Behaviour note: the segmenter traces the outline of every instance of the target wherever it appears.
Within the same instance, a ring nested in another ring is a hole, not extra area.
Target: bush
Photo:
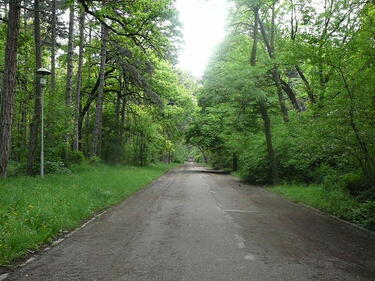
[[[344,186],[347,191],[353,196],[355,196],[358,200],[362,201],[371,200],[375,201],[375,189],[373,185],[371,183],[363,174],[355,173],[350,173],[343,176]]]
[[[269,164],[266,158],[266,152],[261,149],[255,151],[249,152],[243,153],[245,154],[240,155],[240,168],[239,173],[243,179],[252,183],[264,184],[272,182],[271,180],[269,168]]]
[[[45,170],[45,174],[70,174],[71,172],[71,170],[65,167],[64,163],[60,161],[45,161],[45,165],[44,170]]]
[[[7,176],[13,176],[24,173],[23,172],[22,169],[23,168],[21,163],[14,161],[10,160],[8,164],[7,171]]]
[[[102,164],[102,162],[101,158],[100,158],[96,156],[92,156],[88,159],[89,163],[89,164],[96,165]]]
[[[121,139],[121,138],[116,137],[112,137],[114,138],[107,141],[107,142],[103,144],[102,151],[103,161],[108,164],[117,164],[122,163],[124,159],[125,153],[124,145]]]
[[[65,166],[69,166],[73,164],[82,164],[85,159],[84,155],[82,151],[68,150],[66,156]]]
[[[358,224],[370,230],[374,231],[375,229],[375,203],[374,201],[371,201],[367,202],[361,203],[359,207],[351,209],[350,212],[350,220],[357,224]]]

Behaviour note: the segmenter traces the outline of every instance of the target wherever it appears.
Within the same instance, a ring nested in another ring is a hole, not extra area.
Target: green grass
[[[331,214],[369,229],[371,230],[375,230],[375,202],[371,201],[365,202],[359,202],[343,190],[335,189],[330,190],[322,186],[316,185],[302,186],[304,185],[283,185],[269,188],[267,188],[271,191],[282,195],[296,202],[301,202]]]
[[[243,179],[242,178],[240,174],[240,172],[236,171],[232,171],[231,174],[233,176],[239,179]]]
[[[16,177],[0,181],[0,265],[9,265],[22,256],[29,250],[35,250],[43,244],[51,242],[61,231],[74,229],[81,224],[83,220],[87,219],[100,210],[120,202],[133,193],[140,189],[165,172],[177,166],[176,164],[156,164],[148,167],[118,166],[120,167],[95,166],[87,170],[68,175],[49,175],[44,178]]]

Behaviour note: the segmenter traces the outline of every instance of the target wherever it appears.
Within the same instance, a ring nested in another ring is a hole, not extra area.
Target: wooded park
[[[0,217],[9,224],[0,225],[0,251],[2,246],[14,249],[14,253],[0,255],[0,264],[9,262],[22,255],[27,248],[35,248],[47,239],[55,236],[64,225],[51,226],[43,236],[23,245],[12,242],[11,224],[18,225],[16,212],[28,212],[28,194],[39,185],[46,189],[65,180],[73,185],[79,184],[79,173],[107,171],[109,165],[132,170],[134,166],[147,167],[163,162],[169,164],[157,171],[162,173],[180,163],[193,159],[239,177],[246,182],[267,187],[294,200],[303,202],[371,230],[375,230],[375,0],[229,0],[226,36],[213,52],[202,78],[177,67],[179,53],[183,45],[182,27],[173,0],[98,1],[94,0],[1,0],[0,5],[1,110],[0,121]],[[91,206],[81,216],[68,224],[70,228],[94,212]],[[53,220],[52,216],[39,224],[25,223],[31,229],[40,229]],[[95,207],[99,209],[119,201],[121,196],[117,196]],[[46,178],[45,183],[38,177],[42,168]],[[45,76],[36,71],[45,68]],[[75,175],[78,182],[69,182]]]

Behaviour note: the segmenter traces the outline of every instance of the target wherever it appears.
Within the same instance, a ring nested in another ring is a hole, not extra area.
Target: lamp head
[[[48,69],[44,68],[40,68],[36,70],[37,74],[42,75],[51,75],[51,73]]]

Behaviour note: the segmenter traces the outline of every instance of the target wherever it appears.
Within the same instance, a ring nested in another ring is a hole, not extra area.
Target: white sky
[[[185,43],[179,57],[179,67],[190,72],[197,77],[201,77],[204,71],[209,58],[213,52],[215,46],[223,40],[225,35],[225,29],[228,6],[225,0],[176,0],[176,7],[180,13],[179,17],[183,27],[182,31]]]

